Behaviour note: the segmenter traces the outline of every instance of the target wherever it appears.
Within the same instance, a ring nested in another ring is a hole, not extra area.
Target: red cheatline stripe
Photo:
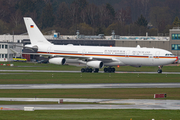
[[[132,56],[128,55],[130,56],[120,55],[109,55],[95,54],[79,54],[65,53],[53,53],[41,52],[37,52],[40,54],[49,54],[62,55],[66,55],[79,56],[77,55],[82,56],[93,56],[106,57],[125,57],[138,58],[150,58],[147,56]]]
[[[94,56],[107,57],[124,57],[137,58],[149,58],[149,56],[138,56],[126,55],[128,56],[122,55],[109,55],[95,54],[80,54],[66,53],[51,53],[53,52],[49,53],[48,54],[64,55],[66,55],[79,56],[77,55],[82,56],[88,56],[86,57],[90,56]],[[157,57],[152,57],[155,58],[165,58],[172,59],[176,59],[176,57],[164,57],[161,56]],[[46,52],[39,52],[38,53],[42,54],[46,54],[48,53]]]

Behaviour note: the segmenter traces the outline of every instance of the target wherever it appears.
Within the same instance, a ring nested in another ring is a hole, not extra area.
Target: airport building
[[[22,55],[22,47],[18,47],[18,46],[22,46],[22,44],[20,43],[16,43],[4,42],[0,42],[0,61],[13,61],[13,57],[17,57],[16,56],[18,57]]]
[[[76,35],[59,35],[59,33],[55,33],[52,35],[45,35],[46,39],[48,39],[51,43],[61,45],[73,44],[74,45],[81,45],[100,46],[108,46],[127,47],[135,47],[140,44],[140,47],[155,48],[159,48],[164,49],[170,51],[175,55],[180,56],[180,30],[179,26],[174,28],[169,30],[169,36],[148,36],[148,32],[145,36],[125,36],[115,35],[115,31],[114,33],[113,31],[111,36],[103,36],[103,34],[101,34],[97,36],[90,36],[80,35],[79,31],[77,31]],[[10,35],[0,35],[0,41],[4,42],[5,43],[1,43],[1,50],[0,52],[1,56],[0,61],[5,60],[7,61],[12,60],[12,56],[18,55],[16,51],[20,53],[25,52],[32,52],[27,49],[19,50],[23,48],[20,48],[19,46],[18,50],[12,50],[15,49],[12,44],[18,43],[16,44],[24,44],[22,45],[30,44],[30,41],[28,35],[14,35],[16,36]],[[34,56],[31,56],[31,59],[35,59]]]

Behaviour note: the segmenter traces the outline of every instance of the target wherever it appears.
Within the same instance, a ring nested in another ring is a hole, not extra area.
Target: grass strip
[[[30,120],[34,119],[43,120],[53,120],[57,119],[64,120],[92,120],[131,120],[129,119],[136,120],[149,120],[153,119],[158,120],[179,120],[179,116],[180,112],[179,110],[118,110],[120,109],[116,110],[117,109],[113,110],[49,110],[51,111],[45,110],[41,111],[41,110],[31,112],[23,111],[0,111],[0,119],[7,120],[13,119],[14,120]]]
[[[161,93],[165,93],[167,94],[167,98],[162,98],[165,99],[173,99],[180,100],[180,95],[179,97],[180,92],[180,88],[143,88],[119,89],[114,88],[112,89],[48,89],[28,90],[27,89],[21,90],[0,90],[0,97],[17,98],[86,98],[113,99],[153,99],[155,93],[156,94]]]
[[[46,64],[33,63],[25,62],[0,62],[0,69],[3,70],[75,70],[80,71],[82,67],[79,67],[67,65],[62,65]],[[115,67],[116,69],[116,71],[140,71],[138,72],[142,71],[153,72],[157,72],[158,68],[157,66],[143,66],[139,68],[134,67],[130,66],[121,66],[119,67]],[[180,72],[180,69],[179,64],[175,64],[175,65],[168,66],[164,66],[163,68],[163,72]],[[13,67],[9,66],[8,67],[7,64],[13,64],[15,65]],[[7,65],[5,66],[1,65],[4,64],[5,64]],[[100,71],[103,71],[103,69],[100,69]]]
[[[13,75],[5,74],[0,74],[0,84],[69,84],[88,83],[178,83],[180,82],[179,77],[180,79],[180,74],[167,74],[169,75],[163,74],[134,74],[128,73],[124,74],[120,74],[110,73],[112,74],[106,73],[105,74],[99,73],[23,73],[25,74],[20,73],[18,74],[11,74]]]

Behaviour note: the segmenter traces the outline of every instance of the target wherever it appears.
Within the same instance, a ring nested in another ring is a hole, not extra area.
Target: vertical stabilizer
[[[24,21],[26,26],[27,31],[29,35],[30,40],[32,45],[37,45],[48,44],[52,44],[48,41],[47,40],[43,35],[32,19],[29,17],[24,17]]]

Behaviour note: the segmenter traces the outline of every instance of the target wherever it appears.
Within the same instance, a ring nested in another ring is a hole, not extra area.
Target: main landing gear
[[[98,73],[99,71],[100,70],[96,68],[93,70],[92,68],[82,68],[81,71],[82,73],[86,73],[84,72],[88,73],[92,73],[94,71],[94,73]]]
[[[104,72],[107,73],[114,73],[115,72],[115,68],[107,67],[109,68],[104,68]]]
[[[94,69],[90,68],[82,68],[81,71],[83,73],[93,73],[91,72],[98,73],[99,71],[99,69],[97,68]],[[114,73],[115,72],[115,68],[107,67],[109,68],[104,68],[104,73]]]
[[[157,71],[158,73],[162,73],[162,67],[164,66],[158,66],[159,69]]]

